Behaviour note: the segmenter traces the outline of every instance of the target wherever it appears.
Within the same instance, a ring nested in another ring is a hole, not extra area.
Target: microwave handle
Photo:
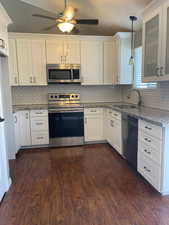
[[[73,69],[71,69],[71,80],[73,80]]]

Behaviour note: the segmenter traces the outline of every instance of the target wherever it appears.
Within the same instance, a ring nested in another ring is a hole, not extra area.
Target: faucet
[[[140,91],[137,89],[131,89],[130,96],[129,95],[126,97],[130,98],[131,96],[131,92],[133,91],[134,92],[135,91],[137,93],[138,97],[138,106],[140,107],[142,104],[142,97]]]

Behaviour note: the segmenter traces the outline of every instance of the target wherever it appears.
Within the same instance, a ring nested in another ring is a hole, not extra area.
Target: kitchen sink
[[[127,105],[123,104],[125,105],[115,105],[113,106],[121,109],[134,109],[139,108],[137,106],[133,105]]]

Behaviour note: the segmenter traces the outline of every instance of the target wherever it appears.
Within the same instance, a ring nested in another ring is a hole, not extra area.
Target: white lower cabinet
[[[15,141],[16,147],[15,154],[18,152],[21,146],[20,133],[21,132],[20,127],[20,112],[17,112],[13,114],[14,119],[14,123],[15,137]]]
[[[48,110],[26,110],[24,111],[19,111],[15,113],[14,114],[15,137],[16,145],[16,153],[22,147],[32,146],[37,145],[45,145],[49,144],[49,137],[48,118]]]
[[[162,194],[164,195],[169,194],[169,153],[168,149],[169,141],[169,126],[163,127],[158,126],[150,123],[143,120],[139,120],[138,139],[138,172],[157,190]]]
[[[49,144],[49,135],[48,118],[48,111],[46,110],[31,110],[31,115],[30,119],[31,127],[31,135],[32,145],[44,145]]]
[[[89,108],[84,110],[84,114],[85,118],[84,117],[85,122],[84,126],[85,134],[85,141],[87,142],[96,141],[100,141],[104,140],[103,131],[103,109],[101,108]]]
[[[46,131],[44,131],[40,132],[42,131],[36,132],[32,131],[32,145],[44,145],[49,144],[49,133]]]
[[[105,114],[104,114],[106,118],[104,120],[106,124],[104,131],[104,134],[105,138],[108,142],[118,153],[122,155],[122,128],[121,113],[115,111],[111,109],[106,109],[106,110]]]
[[[20,125],[20,145],[23,146],[30,146],[31,144],[31,136],[30,121],[30,112],[28,111],[20,111],[19,121]]]

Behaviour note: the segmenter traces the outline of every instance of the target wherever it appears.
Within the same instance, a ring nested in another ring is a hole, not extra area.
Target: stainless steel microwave
[[[80,65],[78,64],[71,64],[67,65],[63,64],[49,64],[48,63],[47,68],[48,84],[65,83],[81,83],[80,74]]]

